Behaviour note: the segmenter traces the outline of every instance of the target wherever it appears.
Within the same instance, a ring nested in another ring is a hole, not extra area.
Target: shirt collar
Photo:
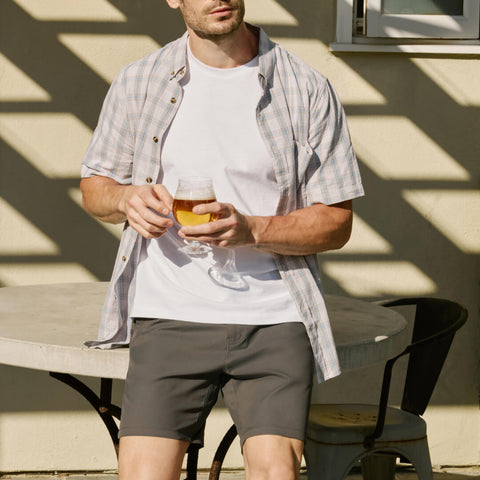
[[[263,79],[264,85],[272,84],[271,80],[273,76],[275,65],[275,43],[270,40],[263,30],[259,27],[253,27],[258,28],[259,32],[259,76]]]
[[[275,63],[275,56],[274,51],[275,43],[270,40],[263,30],[259,27],[247,24],[249,28],[259,31],[259,76],[262,78],[266,85],[270,83],[270,80],[273,75]],[[178,44],[172,59],[170,78],[172,80],[178,76],[182,76],[185,71],[187,63],[187,50],[188,32],[186,32],[178,40]]]
[[[170,80],[172,80],[178,76],[181,78],[186,69],[187,61],[187,50],[188,32],[186,32],[177,40],[177,44],[172,58],[170,76]]]

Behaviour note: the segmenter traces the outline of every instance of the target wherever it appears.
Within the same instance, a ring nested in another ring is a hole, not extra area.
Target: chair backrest
[[[401,407],[402,409],[418,415],[423,414],[429,402],[449,350],[451,344],[456,332],[466,321],[468,314],[464,307],[450,300],[431,298],[405,298],[381,303],[383,306],[390,307],[405,305],[415,305],[416,309],[412,339],[412,343],[405,350],[402,355],[410,353]]]

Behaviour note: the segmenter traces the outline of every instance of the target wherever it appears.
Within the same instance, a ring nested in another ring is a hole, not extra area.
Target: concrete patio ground
[[[119,476],[115,473],[88,473],[84,474],[78,473],[66,473],[48,474],[0,474],[0,479],[5,480],[117,480]],[[434,469],[434,480],[480,480],[480,466],[475,467],[452,467],[448,468]],[[244,471],[232,471],[224,470],[220,476],[220,480],[245,480]],[[405,468],[397,471],[395,480],[415,480],[418,478],[414,471]],[[348,476],[348,480],[361,480],[361,476],[360,472],[353,472]],[[208,472],[198,472],[198,480],[208,480]],[[301,480],[307,480],[307,475],[302,471]],[[183,480],[186,476],[183,474],[181,478]]]

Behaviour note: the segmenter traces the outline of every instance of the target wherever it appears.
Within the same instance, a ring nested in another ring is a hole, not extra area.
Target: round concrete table
[[[128,365],[128,348],[106,350],[90,349],[83,345],[83,341],[96,339],[103,304],[108,283],[97,282],[25,286],[0,288],[0,363],[40,370],[107,378],[125,379]],[[326,301],[342,370],[354,369],[388,359],[401,352],[408,343],[406,335],[406,321],[399,313],[368,302],[345,297],[326,295]]]
[[[117,452],[118,448],[118,428],[112,417],[120,418],[120,408],[111,404],[112,379],[125,379],[128,365],[128,348],[105,350],[86,348],[83,341],[96,339],[103,303],[109,283],[94,283],[38,285],[0,288],[0,363],[21,367],[49,371],[51,376],[71,386],[88,400],[100,416],[108,429]],[[326,302],[342,370],[353,369],[389,359],[401,352],[408,343],[405,319],[395,311],[367,302],[345,297],[326,295]],[[233,426],[221,442],[213,463],[210,478],[218,478],[225,453],[237,433]],[[101,379],[101,390],[99,396],[73,375],[93,376]],[[196,480],[197,451],[189,453],[187,464],[188,480]]]

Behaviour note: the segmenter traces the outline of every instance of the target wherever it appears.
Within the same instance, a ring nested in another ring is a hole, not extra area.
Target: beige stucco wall
[[[470,310],[470,319],[456,339],[426,415],[433,464],[464,465],[480,464],[479,365],[479,199],[480,63],[478,57],[412,56],[401,54],[331,54],[327,46],[334,38],[334,2],[247,0],[248,19],[263,26],[269,35],[330,78],[344,103],[368,196],[355,202],[355,226],[350,244],[343,251],[320,255],[326,291],[368,299],[413,295],[432,295],[460,301]],[[80,159],[92,133],[106,89],[120,67],[175,38],[183,29],[182,21],[159,0],[81,0],[4,0],[0,5],[0,286],[109,279],[118,238],[118,229],[107,228],[87,216],[79,206],[78,177]],[[115,456],[104,427],[82,398],[44,373],[0,365],[0,471],[31,470],[99,470],[116,468]],[[349,373],[315,388],[314,401],[376,401],[379,366]],[[206,449],[202,452],[201,465],[206,466],[213,456],[212,447],[230,423],[227,412],[219,405],[208,424]],[[227,460],[228,466],[241,466],[241,457],[235,448]],[[115,397],[120,401],[123,382],[115,382]],[[85,379],[95,386],[97,380]]]

